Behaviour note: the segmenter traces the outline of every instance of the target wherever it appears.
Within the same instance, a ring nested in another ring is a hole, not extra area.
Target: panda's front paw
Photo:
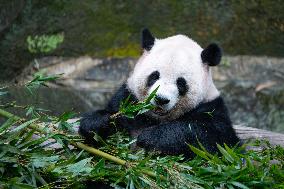
[[[137,138],[137,143],[136,141],[137,146],[141,147],[148,151],[150,150],[152,151],[157,150],[157,145],[156,147],[157,141],[156,141],[157,139],[154,135],[153,137],[154,133],[151,130],[147,129],[149,130],[144,130]]]
[[[84,137],[86,138],[87,142],[89,142],[93,141],[94,132],[98,134],[100,136],[104,138],[104,137],[108,136],[108,131],[110,127],[109,125],[110,119],[110,115],[108,114],[101,115],[99,111],[94,113],[93,113],[83,117],[80,121],[79,133]]]

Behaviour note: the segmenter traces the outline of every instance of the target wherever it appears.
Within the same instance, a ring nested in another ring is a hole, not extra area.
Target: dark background
[[[31,54],[27,49],[26,39],[30,35],[55,34],[64,33],[64,42],[56,50],[43,55],[69,56],[75,56],[88,55],[98,57],[136,57],[140,54],[139,37],[139,31],[145,26],[151,29],[156,36],[161,38],[178,33],[187,34],[204,46],[212,41],[217,42],[224,48],[225,54],[234,55],[263,55],[283,57],[284,53],[284,3],[280,0],[218,0],[203,1],[195,0],[182,0],[178,1],[170,0],[123,0],[81,0],[0,0],[0,79],[9,80],[19,73],[33,58],[44,56],[40,54]]]

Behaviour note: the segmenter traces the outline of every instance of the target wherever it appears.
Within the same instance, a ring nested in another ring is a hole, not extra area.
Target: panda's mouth
[[[164,116],[164,115],[168,114],[168,111],[167,111],[160,107],[157,107],[153,110],[152,111],[153,113],[160,116]]]

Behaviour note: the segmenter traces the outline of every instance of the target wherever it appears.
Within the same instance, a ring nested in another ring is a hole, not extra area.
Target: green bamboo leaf
[[[141,110],[138,110],[140,111],[136,114],[139,115],[143,114],[150,110],[151,109],[145,108]]]
[[[95,141],[99,142],[105,146],[109,146],[108,145],[101,136],[100,136],[95,132],[93,132],[94,136],[93,137]]]
[[[155,97],[158,90],[160,86],[158,86],[158,87],[154,89],[145,101],[146,104],[149,104],[151,100]]]
[[[180,174],[183,176],[188,180],[191,182],[201,184],[206,184],[206,181],[203,180],[195,176],[187,174]]]
[[[218,144],[217,143],[217,147],[222,154],[225,158],[225,159],[231,163],[235,162],[234,161],[234,158],[222,147]]]
[[[49,136],[42,137],[28,141],[24,143],[18,145],[17,147],[21,149],[24,149],[32,147],[32,146],[36,146],[37,148],[41,148],[40,144],[41,144],[54,136],[56,134],[51,134],[53,135],[47,135]]]
[[[37,118],[30,120],[18,126],[14,129],[10,132],[17,132],[22,130],[26,128],[33,123],[39,119],[40,118]]]
[[[32,138],[36,130],[34,129],[32,130],[25,134],[26,135],[22,137],[19,144],[25,143],[29,142]]]
[[[231,183],[231,184],[238,187],[242,189],[248,189],[250,188],[245,185],[241,183],[236,181],[233,181],[229,183]]]
[[[227,185],[228,189],[236,189],[231,185]]]
[[[241,161],[240,157],[238,157],[235,151],[229,147],[228,147],[226,143],[224,143],[225,150],[227,151],[234,160],[236,162],[241,162]]]
[[[120,108],[119,108],[122,113],[123,111],[130,103],[130,101],[131,95],[128,95],[128,96],[125,100],[120,103]]]
[[[131,189],[135,189],[134,183],[132,178],[130,181],[130,182],[129,186],[127,188]]]
[[[75,113],[71,111],[67,111],[67,112],[62,113],[59,117],[57,121],[58,122],[63,121],[64,122],[72,118],[76,115]]]
[[[34,78],[29,82],[27,83],[30,84],[38,80],[38,79],[42,76],[38,75],[35,74]]]
[[[63,74],[59,74],[55,75],[43,77],[38,78],[38,81],[53,81],[61,77]]]
[[[207,153],[191,145],[188,145],[193,152],[197,155],[207,160],[211,160],[210,159],[206,154]]]
[[[1,152],[9,152],[13,154],[23,154],[23,152],[18,148],[9,144],[2,145],[1,143],[0,148]],[[0,157],[2,158],[3,157],[3,153]]]
[[[151,182],[151,180],[148,180],[147,177],[143,178],[144,177],[139,177],[140,181],[141,180],[145,183],[150,186],[152,185]]]
[[[32,114],[34,110],[34,106],[30,106],[30,108],[29,106],[26,112],[26,116],[32,115]]]
[[[246,168],[247,166],[249,170],[252,171],[256,168],[254,167],[252,162],[250,158],[251,157],[246,157],[244,158],[246,163]]]
[[[0,130],[0,135],[9,128],[16,122],[14,118],[10,118],[5,122],[3,122],[5,123],[1,125]]]
[[[32,156],[31,161],[32,165],[36,168],[43,168],[49,166],[51,165],[49,164],[54,164],[58,162],[60,160],[60,156],[59,155],[49,156],[45,156],[38,154],[36,154]]]
[[[67,166],[66,169],[69,172],[73,174],[73,176],[77,176],[81,174],[81,173],[90,174],[90,172],[94,169],[87,165],[91,164],[90,163],[92,159],[93,158],[87,158],[85,159],[84,159],[78,162]]]
[[[198,144],[201,149],[205,154],[208,158],[209,158],[215,163],[220,163],[220,160],[217,156],[217,158],[213,155],[209,153],[206,149],[198,139],[197,137],[197,140]]]

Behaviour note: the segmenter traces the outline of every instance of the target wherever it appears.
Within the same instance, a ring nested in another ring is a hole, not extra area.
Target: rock
[[[221,91],[228,106],[232,119],[235,124],[240,124],[248,126],[280,132],[284,132],[284,87],[283,83],[284,79],[284,59],[264,57],[237,56],[235,57],[225,57],[223,63],[220,67],[213,68],[213,75],[216,82],[217,86]],[[225,61],[228,64],[224,64]]]

